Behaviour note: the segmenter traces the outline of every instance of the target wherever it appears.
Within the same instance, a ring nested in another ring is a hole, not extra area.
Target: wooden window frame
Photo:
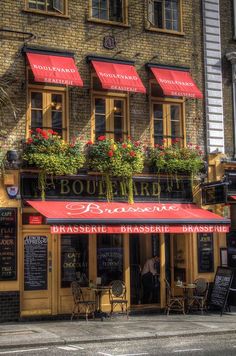
[[[165,28],[166,27],[160,28],[156,27],[154,23],[153,25],[149,19],[150,17],[150,1],[153,1],[151,0],[146,0],[146,30],[157,32],[161,32],[178,35],[182,35],[186,34],[183,31],[183,1],[181,0],[179,0],[179,20],[178,18],[179,25],[179,29],[178,31],[174,30],[170,30]],[[163,8],[163,21],[165,27],[165,15],[164,6]],[[161,0],[164,1],[166,0]]]
[[[181,123],[180,121],[181,129],[180,127],[183,138],[182,140],[184,148],[186,145],[186,135],[185,114],[185,99],[181,98],[159,97],[150,96],[150,142],[151,146],[154,146],[154,115],[153,106],[156,104],[168,105],[177,104],[180,106],[181,114]],[[164,114],[164,115],[168,115],[164,121],[164,136],[167,135],[170,130],[170,115],[171,114],[167,113],[167,109],[165,107]],[[170,146],[172,141],[172,138],[166,138],[165,141],[164,146]],[[152,84],[156,82],[154,80],[150,81],[150,88]]]
[[[24,8],[24,12],[26,12],[38,14],[54,16],[59,17],[65,18],[69,18],[68,11],[68,4],[69,0],[63,0],[64,2],[64,13],[49,11],[45,10],[33,9],[29,7],[29,0],[24,0],[25,3]]]
[[[121,93],[109,91],[99,91],[91,89],[91,140],[95,142],[95,99],[98,98],[104,99],[109,101],[107,106],[106,104],[106,130],[110,131],[114,131],[114,121],[110,123],[111,100],[116,100],[114,99],[120,100],[124,99],[124,118],[125,116],[124,125],[124,132],[127,132],[127,134],[124,134],[124,137],[128,137],[130,134],[130,127],[129,104],[129,93]],[[91,86],[93,86],[93,79],[98,76],[93,72],[91,75]],[[106,135],[107,138],[113,138],[114,136],[111,132],[107,134]]]
[[[95,22],[103,24],[114,25],[126,27],[129,27],[128,22],[128,0],[122,0],[123,2],[123,6],[122,10],[123,14],[123,20],[124,21],[120,22],[109,20],[102,19],[93,17],[92,14],[92,0],[89,0],[89,14],[88,21]],[[108,4],[108,8],[109,10],[109,6]]]
[[[45,85],[36,85],[32,84],[28,86],[27,95],[27,103],[26,126],[26,138],[30,138],[31,120],[31,92],[41,92],[43,95],[43,108],[45,107],[44,103],[45,104],[47,100],[47,96],[53,94],[62,94],[63,96],[63,103],[64,107],[63,114],[62,133],[63,133],[62,137],[65,141],[69,142],[69,114],[68,110],[69,106],[68,97],[68,88],[66,87],[60,87]],[[49,122],[46,120],[49,120],[48,115],[44,113],[47,126],[45,127],[50,127]],[[46,95],[46,100],[45,98]]]

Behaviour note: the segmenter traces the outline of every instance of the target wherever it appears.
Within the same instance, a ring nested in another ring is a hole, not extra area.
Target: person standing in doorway
[[[158,256],[154,256],[153,258],[147,260],[145,263],[141,273],[142,277],[143,297],[143,303],[146,304],[151,303],[153,290],[154,284],[154,280],[158,278],[159,273],[158,273],[160,265],[160,260]]]

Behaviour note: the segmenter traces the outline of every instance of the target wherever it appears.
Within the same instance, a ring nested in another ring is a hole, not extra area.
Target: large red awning
[[[51,225],[51,233],[73,233],[77,234],[82,233],[166,233],[217,232],[228,232],[229,228],[230,220],[203,209],[199,208],[195,204],[147,203],[136,203],[131,205],[127,203],[115,202],[112,203],[102,202],[43,201],[27,201],[30,205],[47,218],[47,223]]]
[[[155,67],[150,67],[157,81],[161,87],[165,96],[180,96],[192,98],[203,98],[202,94],[193,80],[189,72],[180,70],[173,70]]]
[[[93,59],[92,63],[95,70],[101,82],[103,88],[106,89],[135,92],[146,93],[146,90],[134,66],[133,65],[117,63],[110,62],[94,61]]]
[[[38,82],[43,82],[67,85],[78,86],[83,86],[83,83],[75,63],[73,58],[64,56],[33,53],[27,53],[27,57],[34,75],[35,81]]]

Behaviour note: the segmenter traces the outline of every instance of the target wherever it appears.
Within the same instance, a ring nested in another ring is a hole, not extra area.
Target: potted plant
[[[52,130],[43,130],[38,127],[35,131],[31,131],[31,137],[25,142],[22,159],[30,165],[40,169],[39,178],[39,188],[41,192],[42,199],[45,200],[46,179],[49,174],[52,178],[57,175],[69,175],[77,173],[78,169],[82,167],[85,161],[82,143],[75,139],[70,143],[66,143],[57,133]]]
[[[202,156],[202,152],[199,146],[194,146],[190,143],[185,147],[180,147],[178,138],[172,141],[172,145],[167,147],[163,145],[156,144],[153,148],[150,148],[150,163],[154,168],[158,175],[163,174],[167,174],[167,178],[175,179],[178,184],[178,177],[181,175],[185,175],[190,176],[193,184],[193,180],[204,168],[204,161]]]
[[[137,173],[141,173],[144,165],[144,155],[142,145],[138,142],[134,142],[129,139],[123,142],[116,142],[112,139],[108,139],[104,136],[99,136],[97,142],[93,143],[90,141],[87,143],[88,147],[88,162],[91,169],[104,174],[106,182],[106,192],[107,200],[111,201],[113,197],[113,192],[111,178],[114,176],[123,178],[123,186],[125,190],[125,193],[128,197],[128,202],[132,204],[133,202],[133,183],[132,176]]]

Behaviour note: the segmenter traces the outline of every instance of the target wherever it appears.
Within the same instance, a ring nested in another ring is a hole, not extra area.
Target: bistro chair
[[[196,286],[196,287],[193,292],[193,296],[188,298],[188,311],[194,310],[199,310],[203,313],[204,309],[206,312],[207,308],[207,300],[209,287],[209,283],[206,279],[202,278],[199,278],[195,280],[194,283]]]
[[[166,288],[167,294],[166,313],[168,316],[170,311],[181,311],[185,316],[185,300],[183,296],[174,296],[172,292],[172,290],[168,281],[165,279]]]
[[[79,316],[81,312],[85,312],[86,321],[88,321],[88,316],[90,313],[93,317],[94,320],[95,316],[94,315],[96,303],[95,300],[87,300],[84,296],[83,291],[78,282],[74,280],[71,284],[72,293],[74,302],[73,311],[72,310],[71,320],[73,320],[74,316],[80,317]]]
[[[109,298],[111,306],[111,308],[110,317],[111,317],[113,313],[115,308],[118,306],[120,306],[121,310],[122,313],[126,314],[128,320],[128,301],[126,298],[126,287],[124,282],[120,280],[115,280],[111,282],[109,290]]]

